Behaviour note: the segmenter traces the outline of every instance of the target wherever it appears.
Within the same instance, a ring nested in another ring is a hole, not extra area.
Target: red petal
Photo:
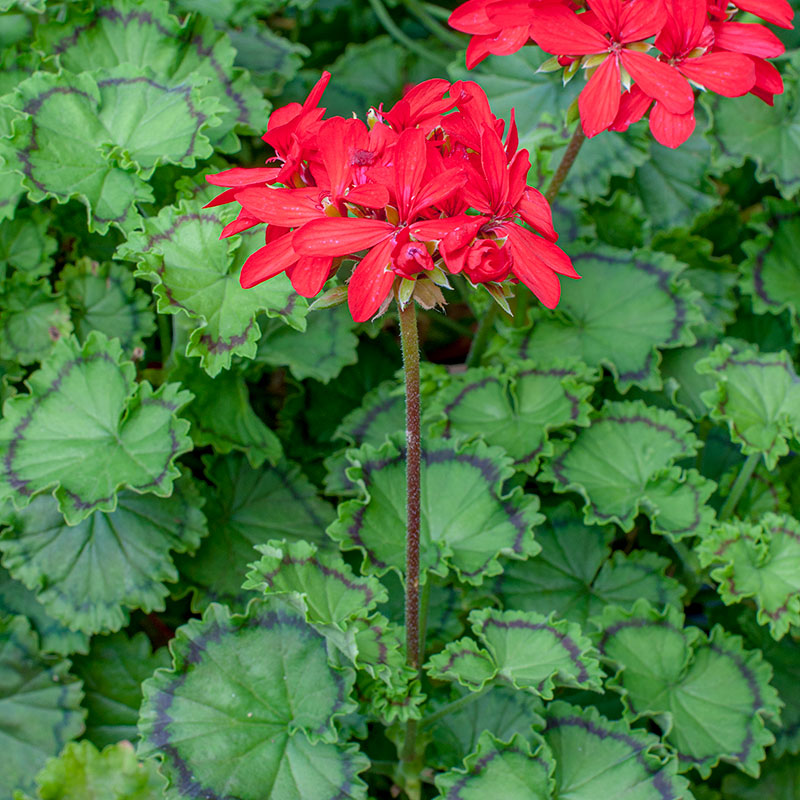
[[[655,40],[655,46],[669,57],[679,57],[690,51],[699,44],[708,23],[708,0],[668,0],[669,12],[666,22]]]
[[[205,176],[207,182],[217,186],[230,187],[240,187],[275,181],[280,170],[280,167],[270,168],[245,168],[237,167],[218,173]]]
[[[658,102],[650,112],[650,130],[657,141],[663,145],[674,149],[684,143],[691,135],[695,128],[695,119],[693,111],[687,114],[672,114]]]
[[[620,102],[620,72],[616,56],[610,55],[597,69],[579,96],[579,109],[583,130],[588,137],[594,136],[606,129],[615,120]]]
[[[542,193],[532,187],[527,187],[523,196],[516,208],[523,220],[550,241],[554,242],[559,238],[553,226],[551,206]]]
[[[299,259],[292,246],[292,234],[286,234],[256,251],[245,261],[240,276],[240,283],[243,288],[250,288],[284,271]]]
[[[365,145],[368,134],[366,127],[358,120],[335,117],[324,122],[321,126],[317,140],[319,152],[328,176],[331,193],[338,198],[345,190],[350,181],[352,169],[351,164],[351,155],[354,148],[356,139],[361,132]],[[362,132],[358,126],[364,127]]]
[[[736,0],[735,5],[742,10],[752,13],[757,16],[780,27],[787,28],[793,28],[792,21],[794,12],[788,0]]]
[[[556,274],[538,255],[530,246],[525,235],[535,236],[521,227],[513,225],[503,226],[508,236],[508,241],[511,247],[513,260],[512,273],[527,286],[544,305],[549,308],[555,308],[559,302],[561,290],[559,279]]]
[[[388,269],[393,243],[388,240],[372,248],[356,267],[348,283],[348,306],[355,322],[365,322],[372,318],[378,310],[391,289],[395,274]]]
[[[767,58],[781,56],[786,49],[783,44],[774,33],[763,25],[733,22],[724,22],[712,26],[714,31],[714,47],[719,49]]]
[[[493,210],[498,210],[500,205],[507,201],[509,190],[508,167],[506,154],[501,140],[495,131],[488,126],[484,126],[481,136],[481,165],[489,188],[490,196],[489,200]]]
[[[658,34],[664,26],[667,20],[667,10],[662,0],[632,0],[621,4],[618,20],[619,30],[619,42],[626,43],[642,41]]]
[[[770,95],[781,94],[784,90],[784,86],[781,74],[773,65],[760,58],[752,57],[752,61],[754,65],[756,73],[756,82],[753,90],[753,93],[765,100],[764,95]],[[772,101],[766,100],[765,101],[772,105]]]
[[[646,94],[665,105],[667,109],[675,113],[688,113],[694,106],[694,94],[689,84],[675,68],[648,55],[624,48],[621,52],[622,63],[627,71]]]
[[[737,97],[748,93],[754,85],[756,80],[755,68],[752,61],[747,56],[737,53],[716,52],[695,58],[683,60],[679,67],[682,74],[709,90],[727,97]]]
[[[290,227],[294,227],[324,216],[324,212],[319,202],[319,189],[296,189],[251,187],[237,191],[236,199],[248,213],[264,222]]]
[[[613,124],[609,126],[609,130],[619,131],[623,131],[627,130],[629,126],[640,120],[648,110],[653,101],[650,97],[645,94],[638,85],[633,85],[631,90],[622,95],[618,112]]]
[[[386,221],[358,218],[326,217],[309,222],[294,232],[294,246],[297,252],[303,255],[314,255],[334,257],[348,255],[373,246],[390,237],[396,228]]]
[[[418,221],[409,227],[409,233],[418,241],[438,241],[452,234],[456,234],[463,229],[471,229],[475,225],[475,231],[470,238],[474,238],[476,231],[487,221],[487,217],[461,215],[440,219]]]
[[[327,71],[323,71],[320,78],[310,92],[302,107],[304,111],[316,108],[331,78],[331,73]]]
[[[461,167],[457,167],[448,169],[437,175],[423,187],[415,198],[408,218],[412,219],[421,212],[437,205],[464,186],[467,180],[467,175]]]
[[[531,38],[545,51],[552,54],[577,56],[605,52],[609,47],[609,41],[596,30],[582,23],[574,12],[560,6],[545,7],[537,11],[536,16],[529,26]]]
[[[388,204],[390,199],[388,190],[384,185],[376,183],[370,183],[354,187],[347,192],[344,199],[348,202],[369,208],[378,209],[382,208]]]
[[[318,294],[321,290],[331,271],[333,259],[329,257],[314,257],[309,256],[301,258],[292,266],[286,270],[294,289],[301,295],[308,298],[313,297]]]
[[[450,16],[448,22],[455,29],[468,34],[483,34],[496,31],[499,27],[490,22],[486,12],[486,7],[496,0],[468,0],[453,11]]]
[[[250,215],[243,209],[241,209],[236,219],[226,225],[220,235],[220,239],[224,239],[260,224],[262,224],[261,220],[256,219]]]
[[[548,269],[571,278],[579,278],[568,255],[558,246],[518,225],[507,224],[500,227],[509,235],[509,240],[515,240],[518,253],[525,253],[527,259],[532,261],[538,258]]]
[[[413,128],[402,132],[398,140],[393,153],[395,180],[395,189],[400,219],[406,221],[414,198],[421,186],[427,162],[425,136],[421,130]]]
[[[235,201],[235,193],[240,189],[226,189],[226,190],[204,205],[203,208],[210,208],[226,204]]]

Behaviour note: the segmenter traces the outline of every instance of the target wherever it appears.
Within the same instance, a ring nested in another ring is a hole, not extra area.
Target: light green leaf
[[[709,636],[697,628],[685,628],[682,612],[669,606],[659,613],[645,601],[639,601],[630,612],[608,607],[597,622],[601,630],[598,646],[604,656],[620,668],[611,684],[623,691],[623,702],[634,718],[653,717],[664,732],[665,741],[676,748],[684,771],[694,766],[705,779],[720,760],[729,763],[756,777],[766,747],[774,742],[774,736],[765,728],[765,719],[777,718],[780,706],[777,693],[770,683],[772,671],[759,652],[744,650],[741,639],[716,626]]]
[[[432,679],[443,681],[453,681],[473,692],[479,691],[497,676],[498,668],[491,653],[477,645],[472,639],[464,638],[448,644],[443,650],[432,657],[424,667]]]
[[[96,747],[104,747],[123,740],[135,743],[138,738],[137,723],[142,697],[142,682],[158,668],[167,667],[170,661],[167,649],[162,648],[153,653],[146,635],[140,632],[129,638],[123,631],[109,636],[93,637],[88,655],[73,657],[73,673],[83,681],[85,696],[84,704],[88,712],[85,735]]]
[[[154,391],[148,382],[136,383],[134,365],[124,360],[118,340],[107,340],[102,334],[93,331],[81,348],[74,338],[58,340],[50,357],[28,378],[29,394],[7,399],[0,425],[0,452],[4,458],[0,477],[0,499],[11,499],[19,509],[27,505],[35,494],[52,488],[68,524],[77,524],[95,509],[114,511],[117,491],[124,487],[161,496],[169,495],[178,472],[173,459],[190,449],[186,423],[175,414],[192,396],[169,383]]]
[[[420,550],[421,574],[428,572],[443,576],[453,569],[461,580],[478,586],[485,578],[501,572],[498,556],[523,559],[538,552],[540,547],[533,540],[532,527],[543,519],[538,512],[538,497],[523,494],[519,487],[505,494],[502,483],[513,474],[511,462],[499,448],[491,448],[481,441],[455,443],[439,440],[423,446],[421,474],[421,517]],[[359,549],[364,555],[362,571],[380,575],[392,569],[402,573],[405,562],[405,466],[400,437],[395,437],[377,449],[369,445],[347,452],[353,466],[347,473],[360,488],[361,498],[344,502],[339,507],[339,517],[327,531],[345,550]]]
[[[4,767],[0,774],[0,796],[7,800],[15,789],[32,790],[34,776],[48,758],[58,754],[66,742],[80,735],[83,729],[83,712],[80,706],[82,695],[80,682],[68,673],[70,661],[44,655],[40,652],[37,638],[24,617],[0,618],[0,740],[3,744]]]
[[[53,218],[40,207],[23,210],[13,219],[0,226],[0,277],[8,267],[24,272],[28,278],[36,278],[48,274],[53,264],[52,256],[57,247],[56,239],[48,235],[47,231]],[[0,203],[0,214],[2,211],[2,203]]]
[[[69,627],[89,634],[118,629],[128,621],[128,609],[162,610],[168,589],[163,582],[174,582],[178,576],[169,553],[194,551],[207,531],[205,519],[199,509],[203,501],[189,477],[177,481],[172,496],[163,498],[126,491],[120,493],[114,512],[95,511],[72,526],[66,523],[52,497],[40,494],[22,511],[5,510],[0,519],[7,527],[0,539],[3,563],[15,577],[37,592],[37,597],[49,614]]]
[[[169,785],[166,798],[230,796],[242,800],[263,800],[265,793],[286,800],[314,800],[336,796],[346,800],[364,800],[367,788],[357,776],[369,763],[355,748],[337,745],[336,719],[356,708],[349,698],[353,683],[353,671],[337,671],[328,666],[325,639],[304,622],[302,615],[275,599],[251,602],[246,615],[232,616],[224,606],[211,605],[201,620],[193,620],[179,628],[171,646],[175,663],[172,671],[160,671],[144,684],[144,699],[140,720],[140,756],[160,755]]]
[[[678,538],[696,534],[708,527],[715,516],[713,510],[704,504],[716,486],[696,472],[672,466],[675,461],[696,454],[699,443],[690,423],[679,418],[674,412],[647,406],[640,401],[607,401],[588,429],[581,431],[574,442],[557,442],[553,460],[545,465],[541,478],[553,483],[556,492],[576,491],[587,501],[583,509],[587,524],[603,524],[614,521],[627,531],[632,529],[636,517],[641,511],[651,517],[654,530]]]
[[[726,523],[705,534],[696,549],[703,567],[713,566],[711,577],[719,583],[718,591],[726,605],[742,602],[746,598],[754,598],[758,611],[758,623],[769,626],[773,638],[781,639],[793,625],[800,625],[800,523],[791,516],[767,513],[756,524],[740,521]]]
[[[719,344],[709,357],[697,364],[698,373],[712,375],[717,384],[713,390],[703,393],[702,399],[711,410],[712,419],[727,423],[731,439],[739,444],[744,455],[761,453],[768,469],[774,469],[779,458],[789,453],[788,441],[800,436],[800,382],[789,354],[784,351],[777,353],[759,353],[755,348],[740,348],[735,342]]]

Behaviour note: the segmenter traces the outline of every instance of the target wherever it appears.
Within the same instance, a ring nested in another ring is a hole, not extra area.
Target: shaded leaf
[[[763,765],[760,777],[756,780],[739,775],[727,775],[723,781],[723,800],[761,800],[766,797],[772,800],[795,800],[800,794],[800,761],[787,757],[777,760],[771,757]]]
[[[41,208],[35,207],[21,212],[12,220],[4,223],[0,228],[0,277],[9,267],[25,273],[26,277],[33,279],[48,274],[53,264],[52,256],[57,247],[57,241],[46,233],[53,218]],[[0,201],[0,216],[4,206]]]

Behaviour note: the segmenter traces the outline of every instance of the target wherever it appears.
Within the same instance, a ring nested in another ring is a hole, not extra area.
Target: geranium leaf
[[[124,359],[118,340],[107,340],[100,332],[93,332],[81,347],[74,338],[58,340],[50,357],[28,378],[29,394],[10,398],[4,408],[5,417],[0,422],[0,452],[3,456],[3,467],[0,473],[0,499],[11,499],[19,509],[28,504],[36,493],[52,488],[68,524],[75,524],[96,510],[113,511],[118,490],[125,487],[162,496],[169,495],[178,472],[173,459],[190,449],[186,423],[175,414],[192,397],[173,384],[164,384],[155,392],[148,382],[136,383],[134,365]],[[75,463],[86,465],[86,469],[75,470]]]
[[[703,393],[713,389],[714,381],[710,376],[697,373],[696,366],[698,362],[710,355],[719,340],[715,338],[699,340],[695,346],[667,351],[663,354],[660,370],[671,402],[674,407],[684,412],[692,419],[699,420],[708,416],[708,408],[701,398]]]
[[[556,442],[554,458],[543,468],[542,479],[554,483],[556,492],[576,491],[585,499],[584,514],[588,524],[602,524],[615,521],[626,531],[631,529],[638,512],[649,514],[657,530],[677,538],[695,534],[708,526],[715,516],[713,510],[704,504],[716,486],[696,472],[670,466],[677,460],[696,454],[699,443],[689,422],[678,418],[674,412],[647,406],[640,401],[607,401],[588,429],[581,431],[574,442]]]
[[[310,378],[327,383],[336,377],[345,366],[356,363],[358,338],[352,331],[354,324],[347,308],[324,309],[308,316],[306,330],[301,333],[278,322],[268,323],[260,340],[255,358],[256,363],[277,367],[287,366],[297,381]]]
[[[109,636],[93,637],[88,655],[73,657],[73,673],[82,680],[85,694],[84,705],[88,710],[85,737],[99,748],[124,740],[135,743],[138,737],[137,724],[139,709],[142,699],[142,682],[158,668],[167,667],[170,661],[167,649],[163,648],[153,652],[146,635],[140,632],[129,638],[123,631]]]
[[[543,551],[526,562],[508,564],[493,588],[506,608],[548,614],[552,612],[585,627],[590,616],[598,615],[607,604],[629,607],[639,598],[643,597],[659,607],[667,603],[679,607],[685,590],[681,583],[663,574],[671,562],[651,551],[635,551],[627,555],[617,550],[612,555],[610,544],[613,534],[609,529],[586,526],[580,515],[571,504],[565,503],[547,513],[547,522],[537,529],[536,537]]]
[[[776,514],[791,513],[792,507],[787,483],[792,479],[778,470],[769,471],[760,461],[742,492],[736,507],[738,517],[756,522],[765,514],[769,512]],[[742,465],[738,463],[735,467],[726,472],[720,481],[719,493],[722,498],[728,498]]]
[[[479,738],[476,750],[464,759],[464,766],[436,776],[435,781],[440,793],[439,800],[482,800],[488,794],[506,798],[524,798],[528,800],[548,800],[552,797],[554,762],[548,748],[540,741],[535,748],[520,734],[516,734],[507,742],[502,741],[486,730]]]
[[[759,353],[756,349],[738,346],[734,343],[724,343],[717,346],[710,356],[696,365],[699,373],[713,376],[717,387],[701,396],[711,411],[712,419],[727,423],[731,439],[738,444],[745,455],[761,453],[768,469],[774,469],[779,458],[789,452],[788,440],[800,436],[800,382],[790,356],[784,351],[777,353]]]
[[[45,279],[30,284],[24,275],[16,273],[0,292],[0,306],[2,313],[0,324],[0,359],[14,360],[23,365],[33,364],[47,357],[53,348],[54,342],[72,332],[69,310],[63,296],[53,293],[49,283]]]
[[[623,392],[634,385],[647,389],[660,389],[662,384],[658,369],[660,349],[694,344],[695,338],[690,327],[703,321],[697,305],[698,293],[678,277],[685,267],[666,254],[644,251],[626,252],[603,245],[581,252],[572,252],[571,257],[582,280],[565,282],[557,316],[545,311],[537,311],[533,328],[522,332],[506,333],[510,349],[515,349],[518,357],[545,361],[557,359],[567,352],[593,367],[607,366],[612,372],[618,387]]]
[[[547,724],[543,735],[556,761],[554,797],[576,800],[595,800],[602,797],[623,797],[633,800],[693,800],[686,779],[677,774],[677,764],[657,737],[643,729],[632,729],[626,720],[612,721],[602,716],[593,708],[581,709],[557,700],[547,706]]]
[[[766,798],[773,800],[794,800],[797,796],[800,785],[800,760],[785,757],[779,760],[772,758],[767,759],[762,766],[761,774],[757,780],[739,775],[728,775],[723,780],[724,800],[762,800]]]
[[[302,541],[273,541],[255,548],[262,554],[261,559],[252,564],[243,588],[259,591],[268,595],[288,595],[288,599],[298,601],[298,609],[304,612],[307,623],[342,626],[353,618],[366,615],[379,603],[385,602],[388,598],[387,590],[373,577],[359,578],[339,556],[324,552],[320,553],[314,543]]]
[[[536,472],[540,458],[551,453],[552,447],[548,439],[549,432],[577,425],[589,425],[588,414],[591,408],[588,398],[593,390],[589,383],[598,379],[597,372],[577,363],[568,363],[541,365],[516,361],[505,368],[476,368],[457,375],[445,388],[437,392],[428,410],[429,419],[442,418],[433,430],[446,437],[454,435],[482,436],[488,444],[502,447],[514,461],[514,466],[532,475]]]
[[[425,666],[431,678],[443,681],[456,681],[461,685],[474,692],[480,691],[485,685],[496,677],[498,669],[492,654],[467,637],[450,643],[440,652],[433,656]]]
[[[120,493],[114,512],[96,511],[72,526],[66,523],[53,498],[47,495],[37,496],[28,507],[20,511],[6,510],[0,518],[7,527],[0,539],[3,562],[13,576],[37,592],[37,598],[52,616],[72,628],[89,634],[118,629],[127,622],[128,609],[161,610],[168,590],[164,582],[174,582],[178,576],[169,553],[194,551],[207,531],[205,519],[199,509],[203,501],[190,479],[186,477],[176,483],[172,496],[163,498],[126,491]]]
[[[738,603],[753,597],[758,608],[758,623],[769,626],[773,638],[780,639],[789,631],[791,625],[800,625],[800,523],[791,516],[767,513],[755,524],[739,521],[730,522],[719,526],[703,536],[696,549],[703,567],[712,566],[711,576],[719,583],[718,592],[726,604]]]
[[[324,530],[334,516],[332,506],[317,496],[317,491],[296,465],[286,462],[253,470],[244,455],[232,454],[214,459],[205,459],[207,476],[216,488],[205,508],[211,533],[194,556],[175,559],[183,580],[196,590],[195,605],[203,608],[211,600],[239,601],[252,595],[241,590],[248,564],[257,557],[253,546],[275,539],[306,540],[325,545]]]
[[[765,718],[777,718],[780,706],[777,693],[770,683],[772,671],[759,652],[744,650],[741,639],[716,626],[709,636],[697,628],[685,628],[681,611],[667,606],[662,613],[654,609],[645,601],[639,601],[630,612],[607,607],[597,623],[601,629],[598,646],[603,655],[621,668],[611,684],[620,687],[626,708],[635,717],[652,716],[664,731],[665,741],[677,749],[683,769],[696,768],[705,779],[720,759],[752,775],[758,775],[758,762],[764,758],[764,748],[774,742],[774,736],[765,728]]]
[[[236,50],[236,63],[249,71],[253,82],[268,96],[280,95],[286,83],[294,77],[303,64],[303,59],[311,54],[310,50],[303,44],[279,35],[266,25],[262,24],[252,25],[252,16],[246,16],[241,24],[243,28],[228,28],[227,33]]]
[[[79,341],[84,342],[92,330],[99,330],[110,338],[119,337],[123,349],[128,355],[156,330],[155,316],[150,307],[150,298],[141,290],[136,288],[134,278],[129,268],[114,262],[99,263],[85,257],[74,264],[68,264],[61,272],[56,286],[64,295],[72,310],[72,321]]]
[[[7,799],[15,789],[32,790],[34,776],[48,758],[58,754],[66,742],[82,734],[84,713],[80,707],[82,696],[80,682],[68,673],[70,661],[44,655],[40,652],[37,638],[24,617],[0,618],[0,736],[3,742],[5,764],[0,776],[0,794]]]
[[[46,233],[53,218],[41,208],[35,206],[29,210],[25,209],[12,220],[4,223],[0,228],[0,276],[9,267],[24,273],[30,280],[48,274],[53,264],[52,256],[57,247],[57,240]],[[2,211],[2,204],[0,204],[0,214]]]
[[[159,164],[170,163],[189,167],[212,154],[212,148],[203,130],[218,123],[218,102],[212,97],[201,98],[189,83],[161,83],[149,73],[127,65],[115,69],[75,74],[64,71],[56,75],[39,72],[21,83],[12,97],[13,109],[24,114],[13,122],[13,146],[17,161],[8,165],[24,175],[23,182],[34,203],[53,196],[61,204],[75,197],[86,205],[89,230],[105,233],[111,223],[128,230],[136,218],[134,203],[154,199],[145,181]]]
[[[499,448],[491,448],[482,442],[431,441],[423,448],[421,487],[422,506],[420,544],[421,571],[445,576],[451,568],[464,581],[478,586],[484,578],[501,572],[498,556],[523,559],[540,551],[532,536],[532,527],[543,519],[538,512],[538,497],[523,494],[519,487],[505,494],[502,483],[514,473],[509,460]],[[327,531],[345,550],[360,549],[364,555],[363,571],[383,574],[390,569],[402,572],[405,562],[405,464],[399,437],[377,449],[369,445],[347,452],[353,466],[347,473],[361,488],[361,498],[339,505],[339,517]]]
[[[249,232],[224,240],[219,239],[223,226],[231,217],[231,210],[225,206],[207,209],[201,207],[215,193],[206,189],[190,200],[184,199],[176,205],[163,208],[158,215],[144,220],[144,232],[131,234],[118,251],[118,257],[138,262],[137,275],[152,280],[159,313],[186,315],[190,321],[191,333],[185,354],[199,357],[204,368],[212,377],[230,366],[233,355],[253,358],[261,332],[255,317],[262,311],[271,317],[280,317],[297,329],[304,330],[308,302],[293,291],[286,275],[275,277],[251,289],[243,289],[239,282],[239,273],[246,258],[263,244],[263,232]]]
[[[323,797],[364,800],[366,787],[357,776],[369,763],[354,748],[337,745],[336,719],[356,708],[349,698],[353,682],[353,672],[333,670],[328,664],[325,639],[304,622],[302,615],[275,599],[251,602],[245,615],[231,616],[227,608],[212,604],[200,620],[193,620],[179,628],[171,646],[175,664],[171,671],[160,671],[144,684],[144,700],[140,718],[141,756],[160,755],[169,785],[165,797],[178,798],[234,796],[240,800],[262,800],[266,792],[286,800],[318,800]]]
[[[131,743],[127,742],[107,746],[101,753],[90,741],[70,742],[58,757],[50,760],[36,777],[37,790],[36,800],[71,800],[76,797],[85,800],[157,800],[163,797],[164,779],[158,774],[154,760],[138,761]],[[14,800],[24,800],[19,793]]]

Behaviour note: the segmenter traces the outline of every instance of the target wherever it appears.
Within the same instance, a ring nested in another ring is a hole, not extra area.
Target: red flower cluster
[[[285,271],[298,293],[312,298],[347,257],[358,261],[348,284],[348,304],[355,321],[366,321],[387,306],[394,286],[404,302],[415,292],[422,302],[442,297],[437,286],[448,286],[446,272],[465,275],[473,284],[484,284],[498,300],[504,297],[503,281],[519,279],[548,307],[555,307],[561,294],[557,273],[578,278],[567,255],[557,245],[550,207],[544,197],[525,182],[530,166],[528,151],[519,149],[513,116],[504,139],[505,123],[492,115],[485,93],[473,82],[428,81],[410,89],[392,109],[370,109],[369,125],[357,119],[323,118],[325,109],[317,107],[330,76],[325,72],[302,106],[296,102],[272,112],[264,139],[275,151],[276,166],[249,169],[236,168],[206,177],[211,184],[229,188],[208,205],[236,202],[242,206],[238,218],[223,229],[222,238],[266,222],[266,244],[245,262],[240,279],[246,289]]]
[[[733,21],[738,10],[749,12],[777,26],[792,28],[793,9],[786,0],[683,0],[470,0],[452,12],[450,25],[473,36],[467,51],[467,65],[470,69],[490,54],[505,55],[515,52],[530,40],[555,57],[552,68],[565,68],[565,78],[571,78],[582,67],[590,77],[578,100],[583,131],[591,137],[606,129],[623,130],[650,111],[650,129],[657,140],[668,147],[677,147],[690,136],[695,127],[693,86],[733,98],[751,92],[771,105],[774,95],[784,91],[780,74],[766,59],[783,54],[784,46],[774,34],[762,25]]]

